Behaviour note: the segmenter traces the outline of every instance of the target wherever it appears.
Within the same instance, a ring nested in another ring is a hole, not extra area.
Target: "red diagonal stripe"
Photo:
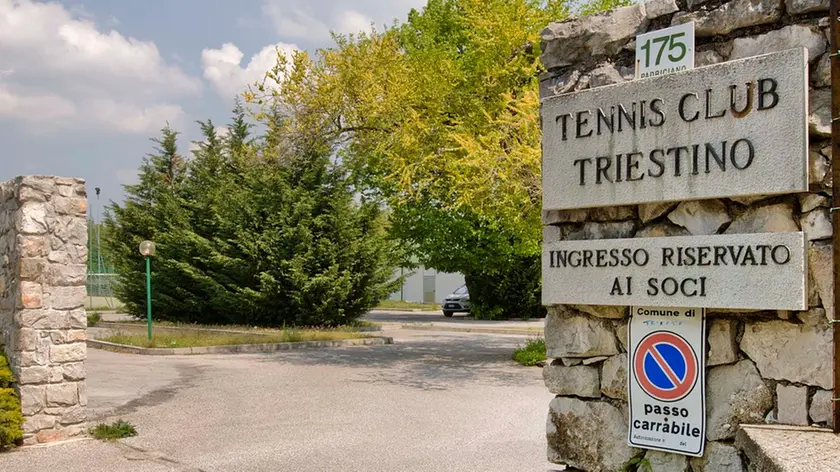
[[[658,351],[654,344],[649,350],[654,359],[669,379],[674,384],[674,388],[677,388],[681,383],[676,375]]]

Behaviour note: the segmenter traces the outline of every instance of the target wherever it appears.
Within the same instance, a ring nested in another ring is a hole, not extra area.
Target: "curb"
[[[178,348],[144,348],[90,339],[86,341],[88,347],[114,352],[122,353],[157,356],[166,355],[230,354],[237,353],[260,353],[293,350],[339,347],[384,345],[393,344],[393,337],[372,337],[346,340],[324,341],[315,341],[280,343],[248,344]]]
[[[221,333],[228,334],[242,334],[268,336],[273,334],[254,331],[238,330],[231,330],[208,328],[203,328],[184,326],[165,326],[155,325],[154,330],[193,331],[200,331]],[[101,328],[114,328],[137,329],[146,329],[146,323],[128,323],[120,322],[100,321],[88,327]],[[360,332],[366,332],[381,331],[381,328],[375,327],[364,327],[356,329]]]
[[[446,327],[432,326],[403,325],[400,328],[414,330],[431,331],[476,333],[483,334],[502,334],[526,336],[535,336],[544,337],[544,333],[543,329],[533,330],[526,330],[511,328],[481,328],[483,327],[467,328]]]

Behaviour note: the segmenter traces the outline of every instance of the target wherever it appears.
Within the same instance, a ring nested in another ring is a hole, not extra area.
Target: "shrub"
[[[532,366],[546,359],[546,347],[544,339],[540,338],[528,340],[525,346],[520,347],[515,350],[513,354],[513,360],[525,366]]]
[[[20,400],[15,392],[13,384],[16,382],[9,367],[7,360],[0,349],[0,448],[3,448],[19,444],[23,436],[23,418]]]
[[[95,438],[101,440],[114,440],[138,435],[133,425],[121,419],[110,425],[102,423],[99,424],[90,430],[90,434]]]
[[[101,321],[101,317],[100,313],[94,311],[94,312],[91,313],[87,315],[87,322],[88,326],[92,326]]]

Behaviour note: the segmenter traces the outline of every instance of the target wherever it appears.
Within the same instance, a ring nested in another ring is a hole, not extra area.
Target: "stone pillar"
[[[809,310],[799,312],[707,310],[706,456],[698,458],[633,449],[627,446],[628,309],[624,307],[549,305],[545,329],[547,356],[553,359],[544,369],[545,386],[556,396],[550,403],[547,430],[548,460],[591,472],[618,470],[631,459],[643,455],[655,471],[715,471],[742,472],[748,469],[733,440],[741,424],[777,423],[826,426],[831,425],[832,337],[829,322],[834,307],[831,241],[833,231],[830,216],[832,182],[830,134],[831,130],[827,0],[723,0],[719,2],[650,0],[602,14],[552,23],[542,33],[542,62],[546,69],[539,82],[542,98],[634,80],[635,35],[694,20],[696,33],[696,67],[799,47],[807,47],[809,60],[810,192],[797,194],[611,206],[589,209],[543,212],[544,241],[785,232],[805,232],[808,242]],[[636,97],[627,97],[627,107]]]
[[[86,294],[87,225],[86,214],[87,206],[85,182],[81,179],[46,176],[25,176],[0,184],[0,314],[3,348],[18,382],[24,418],[24,445],[65,439],[84,434],[86,397],[85,382],[86,336],[86,316],[84,305]]]

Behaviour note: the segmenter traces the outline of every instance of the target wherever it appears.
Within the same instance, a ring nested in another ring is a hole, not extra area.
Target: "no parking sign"
[[[677,453],[699,457],[703,455],[705,432],[705,335],[704,309],[697,308],[632,307],[629,326],[629,361],[628,390],[630,409],[628,442],[631,446]]]

